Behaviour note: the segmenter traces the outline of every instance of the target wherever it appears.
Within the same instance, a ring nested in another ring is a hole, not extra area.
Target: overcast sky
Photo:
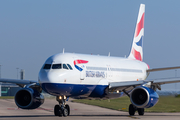
[[[25,70],[25,78],[36,80],[38,77],[38,73],[43,64],[48,57],[54,54],[62,52],[63,48],[65,48],[65,52],[70,52],[88,54],[94,54],[107,55],[110,51],[112,56],[123,57],[128,55],[130,51],[136,23],[139,7],[141,3],[145,3],[145,25],[144,48],[144,61],[152,68],[175,66],[180,66],[180,57],[179,53],[180,49],[180,6],[180,1],[176,0],[99,0],[55,0],[51,1],[47,0],[4,0],[0,0],[0,54],[1,74],[3,78],[17,78],[17,68]],[[160,78],[180,76],[180,70],[171,70],[171,71],[151,73],[148,79],[156,78]]]

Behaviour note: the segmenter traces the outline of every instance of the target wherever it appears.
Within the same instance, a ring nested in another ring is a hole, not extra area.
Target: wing
[[[174,78],[161,79],[149,80],[144,80],[136,81],[120,82],[113,82],[109,83],[109,91],[112,92],[119,90],[117,91],[123,91],[123,92],[132,90],[134,88],[138,86],[145,85],[149,85],[159,89],[160,91],[161,89],[160,85],[165,84],[171,83],[175,83],[180,82],[180,77],[178,77]]]
[[[2,78],[1,77],[0,82],[7,83],[13,83],[19,85],[20,87],[24,87],[24,86],[29,84],[38,83],[36,80],[26,80],[14,79],[10,79]]]

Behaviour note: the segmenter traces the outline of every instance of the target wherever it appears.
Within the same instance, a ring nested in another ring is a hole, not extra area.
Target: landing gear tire
[[[59,102],[59,105],[55,105],[54,110],[54,115],[57,116],[62,116],[66,117],[70,115],[70,108],[68,104],[66,104],[66,96],[56,96],[56,100]]]
[[[62,111],[60,107],[58,106],[60,105],[55,105],[54,110],[54,115],[56,116],[60,116],[61,118],[62,114]]]
[[[138,108],[137,110],[139,115],[144,115],[144,108]]]
[[[66,117],[68,116],[68,109],[66,108],[64,108],[63,112],[63,116]]]
[[[136,109],[131,103],[129,106],[129,115],[134,116]]]
[[[68,111],[68,117],[70,114],[70,108],[68,104],[66,104],[65,107]]]

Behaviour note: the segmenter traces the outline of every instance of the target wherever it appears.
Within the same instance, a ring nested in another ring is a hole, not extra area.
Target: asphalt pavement
[[[0,120],[12,120],[10,119],[17,120],[25,120],[23,119],[30,120],[50,120],[48,119],[55,120],[89,120],[93,119],[104,120],[116,120],[123,119],[130,120],[135,119],[150,120],[154,119],[163,120],[171,120],[169,119],[176,120],[180,120],[180,113],[145,113],[145,115],[143,116],[139,116],[136,112],[136,115],[134,116],[129,116],[128,112],[125,112],[108,109],[90,105],[83,104],[79,103],[71,102],[71,100],[70,100],[66,103],[69,104],[71,112],[69,117],[60,117],[54,116],[54,107],[57,102],[55,99],[45,99],[45,101],[43,105],[39,108],[34,110],[23,110],[17,107],[14,102],[14,99],[0,99]]]

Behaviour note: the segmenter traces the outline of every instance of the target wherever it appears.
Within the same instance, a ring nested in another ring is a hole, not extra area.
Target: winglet
[[[128,58],[130,59],[134,59],[142,61],[143,59],[143,49],[142,44],[143,46],[144,29],[144,25],[145,9],[145,5],[143,4],[141,4],[139,10],[139,12],[137,22],[134,36],[131,50],[130,54]]]

